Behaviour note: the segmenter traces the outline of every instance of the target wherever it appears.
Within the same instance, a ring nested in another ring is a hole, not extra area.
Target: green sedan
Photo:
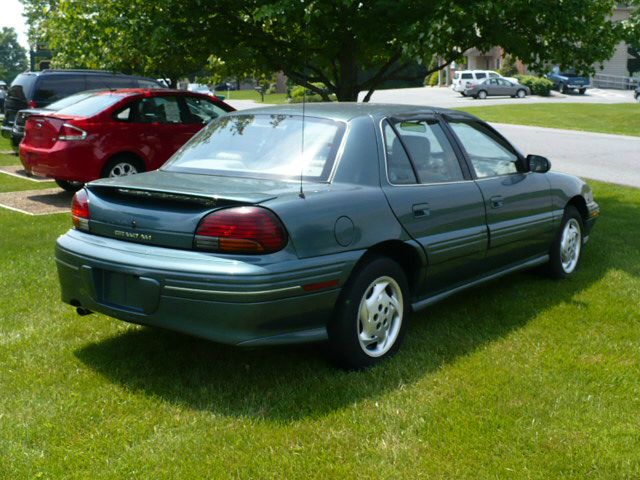
[[[599,209],[589,186],[577,177],[549,171],[550,161],[537,155],[524,156],[488,124],[466,113],[423,107],[358,104],[315,104],[253,109],[221,116],[184,145],[163,167],[153,172],[92,182],[74,196],[72,208],[73,228],[57,240],[56,257],[63,301],[76,307],[78,314],[99,312],[124,321],[170,329],[229,344],[247,346],[327,341],[333,355],[344,367],[357,369],[369,367],[399,351],[412,313],[479,284],[516,271],[543,265],[553,278],[574,275]]]

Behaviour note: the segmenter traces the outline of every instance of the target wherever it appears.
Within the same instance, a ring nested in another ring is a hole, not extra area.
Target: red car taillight
[[[247,206],[222,209],[209,214],[202,219],[196,231],[194,242],[194,246],[199,249],[232,253],[242,253],[255,254],[272,253],[282,249],[287,244],[287,233],[282,223],[275,214],[264,208]]]
[[[37,102],[34,100],[29,100],[27,104],[28,108],[37,108],[38,106]]]
[[[81,189],[75,194],[72,201],[72,221],[75,228],[80,230],[89,231],[89,224],[90,214],[88,197],[85,189]]]
[[[64,123],[59,131],[58,140],[68,141],[83,140],[87,137],[87,132],[75,126],[68,123]]]

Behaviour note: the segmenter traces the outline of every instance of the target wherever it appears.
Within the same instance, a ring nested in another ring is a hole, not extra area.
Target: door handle
[[[413,205],[412,209],[414,217],[417,218],[422,218],[430,216],[430,208],[428,203],[423,203],[425,204],[417,204]]]
[[[504,201],[503,197],[498,195],[499,196],[494,196],[490,198],[491,206],[493,208],[500,208],[504,206]]]

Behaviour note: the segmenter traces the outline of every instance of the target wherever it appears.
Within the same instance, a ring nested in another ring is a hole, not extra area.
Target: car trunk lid
[[[155,171],[133,176],[102,180],[88,184],[90,210],[91,214],[90,231],[94,234],[129,241],[176,248],[189,249],[193,247],[194,235],[200,220],[207,214],[217,209],[233,206],[256,205],[272,199],[286,192],[294,191],[296,187],[291,182]]]

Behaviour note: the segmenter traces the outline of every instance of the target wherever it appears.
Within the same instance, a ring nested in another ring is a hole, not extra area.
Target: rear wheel
[[[102,173],[102,177],[112,178],[126,176],[144,172],[144,164],[139,159],[132,156],[119,155],[110,160],[103,169]]]
[[[401,345],[407,326],[410,312],[409,289],[404,271],[397,263],[386,257],[374,256],[357,268],[344,288],[336,306],[336,310],[328,328],[330,346],[332,353],[341,366],[350,369],[363,369],[374,365],[396,353]]]
[[[551,276],[557,278],[566,278],[575,272],[579,265],[581,257],[583,240],[583,223],[581,215],[575,207],[570,205],[566,207],[561,226],[552,246],[550,252],[550,257],[548,269]]]
[[[586,89],[584,88],[582,88],[578,90],[578,92],[580,95],[584,95],[586,91]]]
[[[84,183],[82,182],[62,180],[60,179],[55,179],[56,184],[61,188],[66,191],[71,192],[76,192],[81,189],[84,185]]]
[[[483,90],[480,90],[477,94],[476,98],[482,99],[486,99],[487,97],[487,92]]]
[[[517,97],[520,98],[525,98],[526,96],[526,91],[523,89],[519,89],[516,94]]]

